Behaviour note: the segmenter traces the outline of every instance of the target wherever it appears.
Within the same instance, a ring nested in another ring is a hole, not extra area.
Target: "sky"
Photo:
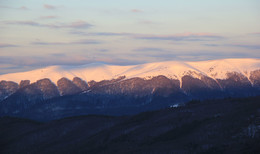
[[[98,62],[117,65],[128,65],[152,62],[177,60],[194,61],[229,58],[260,58],[260,0],[195,0],[110,0],[9,0],[0,0],[0,74],[31,70],[37,68],[53,65],[79,65]]]

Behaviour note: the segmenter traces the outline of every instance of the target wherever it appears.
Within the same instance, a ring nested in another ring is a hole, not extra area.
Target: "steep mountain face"
[[[180,92],[180,82],[177,80],[173,80],[169,79],[164,76],[158,76],[149,80],[145,80],[141,78],[133,78],[125,80],[123,80],[117,79],[116,81],[112,81],[110,82],[106,81],[106,84],[102,83],[97,83],[91,87],[90,87],[92,91],[96,93],[117,94],[125,94],[132,95],[140,97],[148,95],[153,95],[151,94],[158,93],[161,89],[165,89],[163,93],[160,93],[164,96],[169,96],[171,93]]]
[[[60,96],[59,93],[58,89],[54,83],[49,79],[41,79],[43,80],[39,80],[35,83],[37,88],[41,91],[43,99],[46,99],[44,100]]]
[[[83,81],[81,78],[77,77],[74,77],[72,82],[83,91],[87,90],[89,87],[87,83],[85,82],[87,81]]]
[[[26,86],[30,85],[30,80],[21,80],[19,86],[19,88],[22,88]]]
[[[234,72],[230,73],[227,73],[227,79],[224,80],[218,79],[218,81],[223,89],[231,96],[238,95],[243,96],[247,96],[254,95],[255,91],[251,83],[250,82],[247,77],[240,73]]]
[[[59,93],[59,92],[55,84],[53,83],[48,79],[43,79],[34,83],[19,89],[9,97],[0,103],[1,108],[0,111],[1,112],[7,113],[11,112],[14,113],[24,111],[22,110],[27,109],[36,104],[45,100],[60,96]]]
[[[182,88],[186,94],[193,98],[194,99],[206,98],[215,97],[223,97],[221,92],[222,92],[219,86],[216,82],[216,81],[210,78],[208,78],[204,76],[201,80],[190,76],[185,75],[185,76],[182,77]]]
[[[82,91],[80,88],[81,87],[76,86],[72,81],[68,79],[63,77],[63,79],[62,77],[59,81],[58,79],[57,85],[61,95],[63,96],[64,95],[70,95],[78,93]],[[78,83],[77,81],[76,83]]]
[[[250,72],[250,80],[252,83],[254,87],[260,88],[260,69],[258,70],[257,70]]]
[[[0,79],[10,78],[20,82],[19,88],[17,83],[10,81],[0,81],[0,115],[10,114],[21,115],[26,117],[31,116],[36,112],[43,114],[47,113],[51,116],[50,119],[55,118],[55,116],[62,117],[73,115],[104,113],[115,115],[125,114],[157,109],[183,103],[189,100],[196,99],[200,100],[230,97],[244,97],[260,95],[260,60],[244,59],[246,60],[234,60],[223,60],[200,62],[166,62],[127,66],[92,65],[82,66],[76,68],[66,67],[66,70],[61,67],[52,67],[23,73],[2,75]],[[92,80],[94,76],[98,80]],[[50,78],[43,78],[48,75]],[[19,74],[21,77],[18,81]],[[35,81],[33,80],[41,78]]]
[[[18,90],[18,84],[14,82],[10,81],[1,81],[0,84],[0,101],[1,101],[6,98],[12,94],[16,91]]]

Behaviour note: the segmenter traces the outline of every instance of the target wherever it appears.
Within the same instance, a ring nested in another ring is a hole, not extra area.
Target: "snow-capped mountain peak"
[[[181,81],[181,78],[185,75],[189,75],[195,78],[199,78],[203,75],[215,79],[223,79],[227,78],[227,72],[236,72],[245,75],[248,79],[251,73],[249,72],[260,69],[260,59],[222,59],[220,60],[214,60],[193,62],[179,61],[172,61],[149,63],[145,64],[124,66],[112,65],[108,65],[100,63],[96,63],[78,66],[51,66],[26,72],[13,73],[9,74],[0,75],[0,81],[2,80],[13,81],[18,83],[22,80],[30,80],[32,83],[44,78],[48,78],[55,83],[63,77],[67,78],[71,80],[75,77],[78,77],[86,81],[90,81],[92,80],[96,81],[107,80],[113,79],[122,76],[126,76],[126,79],[137,77],[148,79],[159,75],[163,75],[171,79],[177,79]]]

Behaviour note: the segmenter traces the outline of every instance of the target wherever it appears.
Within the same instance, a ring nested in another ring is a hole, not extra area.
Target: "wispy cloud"
[[[254,33],[250,33],[247,35],[252,36],[260,36],[260,32],[256,32]]]
[[[155,24],[157,23],[149,20],[142,20],[137,23],[141,24],[145,24],[148,25]]]
[[[63,57],[68,56],[64,53],[53,53],[49,55],[52,56],[59,57]]]
[[[45,4],[42,6],[46,9],[53,10],[57,8],[57,7],[49,4]]]
[[[136,13],[142,13],[143,11],[139,9],[132,9],[131,12]]]
[[[22,6],[19,8],[17,9],[25,10],[29,10],[26,6]]]
[[[30,44],[35,45],[47,45],[45,46],[50,45],[79,45],[79,44],[83,45],[86,44],[84,45],[95,44],[99,44],[103,43],[103,42],[95,40],[78,40],[80,41],[65,42],[47,42],[39,41],[33,42]]]
[[[204,46],[213,47],[218,47],[222,45],[217,44],[203,44]]]
[[[260,45],[256,45],[242,44],[230,44],[232,45],[228,45],[230,46],[244,48],[248,49],[259,50],[260,49]]]
[[[80,65],[98,62],[110,64],[126,65],[131,64],[136,64],[136,62],[124,58],[110,57],[95,57],[72,54],[74,55],[60,55],[60,57],[57,53],[57,55],[47,55],[43,57],[44,56],[28,56],[24,57],[20,56],[0,56],[0,65],[2,64],[6,64],[16,66],[20,66],[27,67],[25,66],[35,67],[39,67],[55,65]]]
[[[168,35],[140,35],[132,36],[136,39],[152,40],[169,41],[202,41],[219,40],[225,38],[222,36],[209,33],[180,33],[182,34]]]
[[[158,52],[163,52],[168,51],[162,48],[154,48],[148,47],[144,47],[142,48],[138,48],[133,50],[133,51],[142,52],[153,52],[151,51]]]
[[[69,23],[59,23],[49,24],[45,24],[33,21],[4,21],[3,23],[10,25],[23,25],[37,27],[55,28],[69,28],[86,29],[92,27],[93,27],[93,25],[88,23],[84,21],[80,21],[82,20],[78,21],[77,21]]]
[[[260,45],[254,44],[255,45],[249,44],[203,44],[204,46],[213,47],[233,47],[242,48],[254,50],[259,50],[260,49]]]
[[[9,44],[0,43],[0,48],[4,48],[15,47],[19,47],[19,45]]]
[[[97,51],[102,52],[109,52],[111,50],[105,49],[97,49]]]
[[[225,37],[223,36],[218,35],[210,33],[186,33],[167,35],[159,35],[147,34],[129,33],[123,33],[105,32],[96,32],[92,33],[79,31],[72,31],[71,34],[87,36],[126,36],[130,37],[134,39],[152,40],[163,41],[211,41],[225,39]]]
[[[54,19],[58,18],[58,16],[41,16],[40,19]]]
[[[75,31],[71,31],[73,32],[69,32],[72,34],[86,36],[130,36],[135,34],[127,33],[122,33],[108,32],[89,32]]]
[[[5,9],[10,9],[23,10],[28,10],[30,9],[25,6],[17,7],[19,8],[15,7],[5,6],[0,5],[0,8]]]

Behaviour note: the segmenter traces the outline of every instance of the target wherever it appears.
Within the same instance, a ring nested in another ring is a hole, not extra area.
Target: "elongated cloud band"
[[[45,42],[39,41],[30,43],[33,45],[77,45],[81,44],[82,45],[87,44],[85,45],[90,44],[99,44],[103,43],[101,41],[93,40],[78,40],[80,41],[66,42]]]
[[[103,32],[89,33],[78,31],[74,31],[70,33],[72,34],[86,36],[127,36],[136,39],[150,40],[161,41],[193,41],[218,40],[224,39],[226,37],[210,33],[184,33],[168,35],[157,35],[147,34],[129,33],[121,33],[107,32]]]
[[[183,34],[167,35],[134,35],[133,37],[137,39],[149,40],[164,41],[196,41],[213,40],[219,40],[224,38],[225,37],[209,33],[181,33]]]
[[[37,27],[55,28],[71,28],[84,29],[92,27],[93,25],[88,23],[84,21],[77,21],[70,23],[63,23],[47,24],[43,24],[38,22],[32,21],[5,21],[2,23],[10,25],[23,25]]]
[[[9,44],[0,43],[0,48],[4,48],[13,47],[19,47],[19,45]]]

